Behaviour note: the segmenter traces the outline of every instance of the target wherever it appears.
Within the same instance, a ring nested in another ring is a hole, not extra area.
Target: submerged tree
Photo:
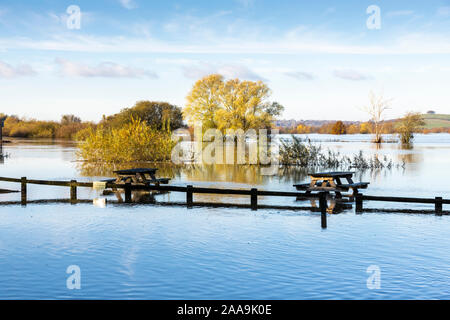
[[[284,109],[283,106],[276,102],[269,102],[270,90],[264,82],[260,81],[242,81],[238,79],[233,79],[225,81],[222,75],[215,74],[207,76],[196,82],[186,99],[187,103],[184,114],[191,126],[200,120],[205,128],[217,128],[223,131],[227,129],[241,129],[246,130],[252,128],[270,128],[273,118],[280,115]]]
[[[183,113],[189,124],[193,125],[198,122],[202,123],[205,128],[217,128],[217,125],[215,121],[215,115],[220,106],[220,97],[223,85],[223,76],[216,74],[211,74],[197,81],[186,98],[187,103]]]
[[[341,121],[337,121],[333,126],[331,130],[331,134],[337,135],[346,134],[346,128],[345,124]]]
[[[369,96],[369,105],[363,108],[370,116],[370,120],[373,124],[372,129],[372,133],[375,134],[374,143],[382,143],[382,138],[381,133],[382,135],[383,126],[384,114],[386,110],[390,109],[390,105],[393,99],[385,99],[382,94],[377,95],[370,91]]]
[[[165,131],[168,130],[175,130],[183,126],[183,121],[181,108],[166,102],[143,101],[139,101],[132,107],[123,109],[120,113],[107,117],[102,120],[101,124],[107,127],[119,128],[132,122],[132,119],[139,119],[143,121],[152,128]]]
[[[64,125],[72,124],[77,123],[82,123],[81,118],[78,117],[72,114],[66,114],[68,115],[63,115],[61,119],[61,124]]]
[[[404,117],[400,119],[398,125],[397,130],[400,136],[401,143],[405,145],[409,145],[414,137],[414,133],[418,131],[418,129],[424,125],[425,123],[421,114],[416,112],[407,112]]]

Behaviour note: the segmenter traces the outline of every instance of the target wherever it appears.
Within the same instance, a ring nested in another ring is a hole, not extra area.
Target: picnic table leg
[[[320,192],[319,195],[319,201],[321,213],[321,226],[323,229],[327,228],[327,210],[328,212],[327,205],[327,201],[326,196],[327,198],[327,193],[325,192]]]
[[[160,186],[160,182],[155,180],[157,180],[155,173],[154,175],[154,173],[150,173],[150,176],[153,181],[155,181],[155,185],[158,186]]]
[[[136,173],[135,176],[135,182],[137,183],[141,182],[145,182],[145,175],[140,173]]]
[[[352,188],[352,195],[350,196],[350,200],[353,201],[354,201],[357,196],[359,193],[358,189],[356,188]]]
[[[131,183],[126,183],[125,186],[125,202],[127,203],[131,203],[132,201],[132,200]]]
[[[328,206],[327,211],[330,215],[331,214],[333,213],[336,206],[336,201],[335,199],[331,199],[330,201],[330,205]]]
[[[119,203],[123,203],[123,199],[121,193],[121,192],[116,189],[115,194],[117,199]]]

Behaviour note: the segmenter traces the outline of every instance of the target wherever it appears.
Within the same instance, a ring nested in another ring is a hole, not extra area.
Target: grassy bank
[[[446,114],[426,114],[422,116],[425,122],[424,128],[427,129],[442,128],[446,128],[450,129],[450,115]]]

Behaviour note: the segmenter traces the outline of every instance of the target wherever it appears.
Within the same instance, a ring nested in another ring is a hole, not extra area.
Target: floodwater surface
[[[379,208],[381,212],[356,214],[353,209],[328,216],[328,229],[320,228],[320,214],[301,210],[265,210],[251,211],[247,209],[186,207],[151,204],[121,204],[109,203],[104,207],[91,204],[58,204],[0,205],[0,299],[7,299],[337,299],[450,299],[450,232],[450,215],[387,213],[382,210],[394,208],[400,209],[433,210],[433,205],[366,202],[366,208]],[[385,155],[399,165],[390,169],[356,172],[354,180],[371,182],[365,194],[375,195],[450,198],[449,180],[450,135],[446,134],[417,135],[413,149],[403,149],[393,143],[383,144],[379,149],[370,143],[370,137],[362,135],[331,136],[327,135],[309,135],[312,142],[350,156],[362,150],[366,156]],[[89,168],[76,161],[76,144],[67,142],[11,140],[3,149],[8,156],[0,166],[0,176],[33,179],[95,181],[112,175],[112,168]],[[308,178],[304,170],[280,169],[275,176],[262,176],[255,166],[223,166],[160,167],[159,176],[172,178],[171,184],[270,190],[294,191],[292,184],[306,182]],[[29,200],[69,198],[68,188],[29,185],[28,196]],[[194,201],[249,203],[248,197],[233,196],[195,195]],[[67,267],[77,265],[80,270],[81,289],[71,290],[67,286]],[[259,200],[263,204],[305,206],[294,198],[265,198]],[[178,202],[186,200],[184,194],[170,193],[155,196],[157,202]],[[103,197],[100,191],[79,188],[78,195],[82,200]],[[20,200],[20,194],[0,194],[0,202]],[[20,184],[0,182],[0,189],[20,190]],[[380,270],[379,287],[372,282],[374,274],[368,270]]]

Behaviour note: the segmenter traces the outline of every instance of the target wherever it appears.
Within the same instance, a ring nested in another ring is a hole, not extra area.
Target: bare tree
[[[372,131],[375,135],[374,143],[382,143],[382,137],[381,135],[383,127],[384,114],[386,110],[390,109],[390,106],[393,99],[385,99],[382,93],[377,95],[371,91],[369,94],[369,105],[364,107],[364,109],[371,117],[370,121],[372,121],[373,125]]]

